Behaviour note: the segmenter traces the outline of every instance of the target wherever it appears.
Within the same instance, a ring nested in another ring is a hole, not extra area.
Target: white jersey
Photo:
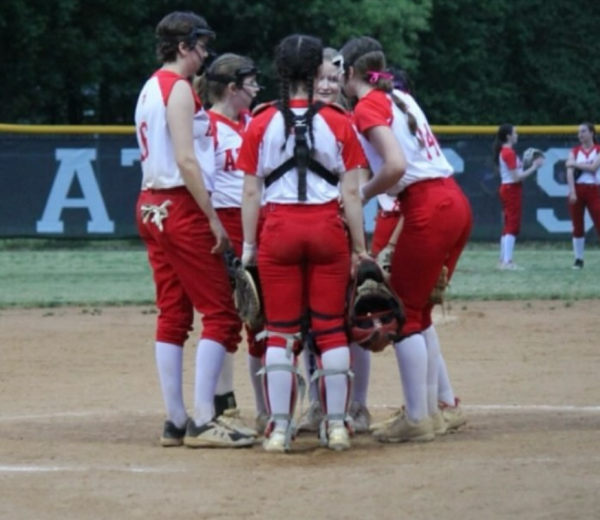
[[[519,179],[515,180],[510,172],[512,171],[516,171],[518,176],[522,174],[523,170],[521,161],[512,147],[508,146],[503,146],[500,151],[498,160],[500,175],[502,184],[506,184],[521,183]]]
[[[594,144],[592,148],[586,151],[582,146],[577,146],[572,149],[572,151],[574,158],[577,163],[588,164],[593,164],[593,163],[600,153],[600,145]],[[575,181],[578,184],[600,184],[600,169],[595,172],[581,171],[581,173]]]
[[[313,116],[313,127],[314,143],[312,143],[307,129],[307,138],[313,150],[313,158],[332,173],[341,176],[345,171],[366,167],[366,160],[348,115],[330,106],[326,106]],[[284,142],[284,121],[282,113],[273,106],[269,106],[253,118],[245,137],[238,165],[244,172],[265,178],[294,154],[295,140],[293,134]],[[321,204],[340,199],[339,184],[333,185],[309,169],[307,173],[307,200],[303,202],[298,201],[298,175],[295,167],[264,189],[264,201],[268,203],[289,204]],[[293,100],[290,104],[292,111],[301,116],[307,109],[307,100]]]
[[[399,193],[412,184],[423,180],[447,177],[453,175],[453,169],[441,150],[438,142],[432,132],[425,115],[412,96],[404,92],[394,90],[394,95],[406,105],[407,111],[413,115],[417,124],[416,136],[412,134],[408,125],[408,116],[392,101],[392,96],[379,90],[373,90],[360,100],[355,110],[355,120],[358,128],[361,133],[362,143],[372,170],[375,175],[380,171],[383,165],[383,160],[374,148],[364,136],[365,131],[375,126],[389,126],[392,130],[402,149],[406,158],[407,166],[406,172],[395,186],[388,190],[389,194],[394,195]]]
[[[214,208],[224,208],[241,207],[244,173],[235,166],[245,131],[251,119],[249,115],[244,114],[240,116],[239,124],[216,112],[209,110],[209,114],[214,131],[215,159],[215,167],[213,179],[212,203]]]
[[[141,153],[142,174],[142,189],[169,189],[185,185],[174,156],[174,149],[167,123],[166,108],[169,97],[176,82],[183,80],[189,84],[188,80],[173,72],[161,69],[154,74],[145,84],[138,98],[135,115],[136,134]],[[203,174],[203,179],[208,191],[212,190],[211,180],[214,168],[214,148],[209,117],[202,107],[199,99],[194,92],[196,107],[193,124],[194,150]]]

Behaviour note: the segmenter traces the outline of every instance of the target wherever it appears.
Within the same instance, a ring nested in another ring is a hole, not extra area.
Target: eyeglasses
[[[244,83],[243,82],[242,87],[247,87],[260,90],[262,87],[262,86],[255,82],[250,82],[252,83]]]

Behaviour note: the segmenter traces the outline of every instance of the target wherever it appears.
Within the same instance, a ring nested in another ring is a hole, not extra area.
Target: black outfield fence
[[[132,127],[47,127],[0,125],[0,237],[91,238],[127,238],[137,236],[134,211],[141,178],[139,153]],[[524,211],[521,238],[529,240],[566,240],[570,235],[571,226],[568,213],[565,162],[570,149],[576,144],[577,127],[519,127],[520,138],[517,147],[519,154],[531,146],[545,150],[546,161],[543,167],[524,183]],[[456,172],[456,177],[471,202],[474,215],[473,240],[498,240],[501,230],[501,210],[498,196],[499,178],[494,171],[491,155],[495,127],[434,127],[438,140]],[[372,201],[366,208],[367,232],[372,230],[375,207]],[[587,231],[593,226],[586,214]]]

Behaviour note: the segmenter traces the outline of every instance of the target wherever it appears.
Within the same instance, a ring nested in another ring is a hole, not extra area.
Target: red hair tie
[[[369,82],[370,83],[374,84],[375,82],[376,84],[379,79],[384,79],[391,80],[393,79],[393,75],[391,73],[383,71],[369,71],[368,70],[367,75]]]

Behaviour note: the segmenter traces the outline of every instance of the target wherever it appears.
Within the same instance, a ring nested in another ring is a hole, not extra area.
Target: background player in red
[[[514,150],[514,146],[517,142],[518,136],[516,128],[511,124],[503,124],[498,128],[493,148],[493,162],[498,166],[501,179],[500,198],[502,205],[504,222],[500,245],[500,251],[499,268],[505,270],[517,270],[522,269],[513,262],[513,255],[516,239],[521,229],[523,196],[522,191],[522,181],[537,170],[543,163],[543,158],[536,158],[528,169],[523,170],[521,161]]]
[[[294,35],[283,39],[277,47],[275,62],[281,86],[280,108],[272,105],[255,115],[245,136],[237,166],[245,172],[243,202],[244,249],[242,259],[245,266],[258,260],[266,317],[267,349],[265,360],[265,385],[271,417],[263,447],[268,451],[288,451],[294,431],[293,420],[297,366],[294,354],[299,348],[300,322],[306,303],[310,311],[310,328],[315,338],[320,374],[320,386],[325,415],[322,439],[331,449],[342,450],[350,447],[349,433],[345,422],[348,404],[350,354],[344,325],[346,294],[351,269],[351,254],[344,224],[340,216],[340,194],[355,256],[366,256],[361,203],[358,191],[359,172],[367,163],[348,115],[331,106],[313,105],[316,83],[323,58],[323,48],[320,40],[312,36]],[[264,189],[266,204],[264,226],[261,233],[257,259],[257,223]],[[307,146],[300,146],[303,135]],[[289,169],[281,166],[291,164]]]
[[[173,12],[158,24],[156,31],[158,42],[157,53],[163,65],[144,85],[136,105],[135,119],[138,142],[141,150],[143,180],[136,210],[139,232],[146,245],[155,283],[158,310],[155,351],[158,372],[167,414],[161,441],[162,446],[217,447],[233,447],[252,446],[253,439],[213,419],[213,398],[222,363],[227,351],[235,352],[239,339],[239,321],[234,310],[228,277],[222,254],[230,242],[212,206],[206,184],[214,166],[214,152],[208,116],[188,79],[201,67],[207,55],[207,41],[215,35],[201,16],[187,12]],[[182,385],[183,346],[193,325],[194,309],[203,315],[202,335],[197,345],[193,416],[189,421],[183,398]]]
[[[211,64],[206,73],[200,77],[197,86],[199,93],[206,93],[211,106],[208,113],[212,122],[215,151],[215,166],[211,199],[217,214],[227,233],[236,257],[241,258],[243,238],[241,212],[243,173],[237,169],[235,165],[245,131],[251,119],[249,109],[260,89],[257,80],[258,71],[251,59],[234,54],[228,53],[220,56]],[[225,358],[216,391],[215,400],[215,414],[223,422],[231,425],[248,434],[257,433],[243,427],[234,394],[234,363],[233,354],[228,353]],[[266,424],[267,413],[263,395],[261,377],[255,374],[261,369],[261,360],[264,350],[256,340],[253,332],[247,330],[249,353],[248,359],[250,376],[253,384],[256,405],[257,429],[263,431]]]
[[[595,128],[592,123],[586,122],[579,125],[578,134],[580,145],[573,148],[570,153],[566,163],[567,169],[567,180],[569,188],[568,202],[573,228],[573,248],[575,259],[572,269],[582,269],[584,265],[585,233],[584,220],[585,209],[587,209],[594,224],[596,231],[600,237],[600,195],[598,187],[600,180],[600,146],[597,142]]]
[[[341,50],[344,60],[345,75],[344,92],[359,99],[354,112],[356,125],[363,137],[363,144],[374,176],[360,189],[365,200],[384,192],[398,195],[404,222],[391,265],[391,283],[404,305],[407,319],[402,331],[402,337],[394,346],[398,362],[405,401],[405,410],[395,420],[373,433],[381,442],[429,441],[434,439],[434,420],[442,420],[438,407],[439,343],[425,337],[424,332],[432,327],[432,305],[429,299],[444,264],[451,275],[468,238],[472,223],[469,203],[455,181],[449,178],[452,168],[441,151],[424,114],[413,98],[407,93],[396,91],[391,94],[393,76],[386,71],[386,61],[381,45],[370,37],[351,39]]]

